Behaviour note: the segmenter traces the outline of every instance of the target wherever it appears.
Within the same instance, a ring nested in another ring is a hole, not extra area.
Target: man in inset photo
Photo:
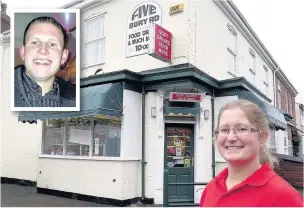
[[[23,44],[19,48],[20,57],[23,61],[25,65],[19,65],[15,67],[14,74],[14,107],[76,107],[75,85],[58,77],[55,76],[58,71],[61,70],[61,66],[66,62],[69,56],[68,43],[68,36],[63,26],[52,17],[43,16],[34,19],[28,24],[24,32],[23,39]]]

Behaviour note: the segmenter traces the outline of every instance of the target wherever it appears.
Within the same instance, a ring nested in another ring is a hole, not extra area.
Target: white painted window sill
[[[97,157],[79,156],[71,156],[53,155],[39,155],[39,158],[59,159],[74,160],[87,160],[104,161],[139,161],[142,159],[138,158],[129,158],[111,157]]]

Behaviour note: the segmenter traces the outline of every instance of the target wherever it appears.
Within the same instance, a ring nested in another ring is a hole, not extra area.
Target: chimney
[[[10,29],[10,17],[6,14],[7,4],[5,3],[1,3],[1,33]]]

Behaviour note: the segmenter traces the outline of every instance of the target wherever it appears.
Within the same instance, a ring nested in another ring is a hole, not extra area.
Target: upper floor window
[[[290,115],[293,116],[293,96],[294,95],[290,94],[290,100],[289,98],[290,104]]]
[[[254,51],[251,49],[249,49],[250,59],[249,65],[249,69],[251,73],[251,80],[252,84],[256,85],[255,84],[255,74],[256,76],[255,67],[256,57]]]
[[[289,113],[289,103],[290,105],[288,97],[288,92],[286,89],[286,112]]]
[[[277,105],[280,110],[281,108],[281,86],[280,81],[277,82],[278,96],[278,100],[277,98],[278,102],[278,105]]]
[[[264,85],[265,87],[265,95],[268,95],[269,93],[269,75],[268,70],[266,66],[263,66],[265,75]]]
[[[235,29],[234,29],[232,25],[228,24],[227,23],[228,31],[228,36],[227,34],[228,40],[227,44],[228,58],[228,71],[235,75],[236,73],[236,58],[237,54],[236,50],[237,44],[237,33]]]
[[[84,66],[86,67],[93,66],[104,63],[105,47],[105,29],[104,25],[105,15],[99,15],[86,20],[85,21],[85,38],[84,45],[85,49],[84,60]]]

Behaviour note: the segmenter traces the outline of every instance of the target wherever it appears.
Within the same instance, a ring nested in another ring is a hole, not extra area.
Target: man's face
[[[63,50],[64,46],[63,35],[60,29],[50,23],[34,23],[29,29],[26,36],[25,45],[19,47],[20,56],[24,62],[28,75],[32,77],[35,81],[43,81],[55,76],[61,65],[67,60],[68,56],[68,50],[66,49]]]

